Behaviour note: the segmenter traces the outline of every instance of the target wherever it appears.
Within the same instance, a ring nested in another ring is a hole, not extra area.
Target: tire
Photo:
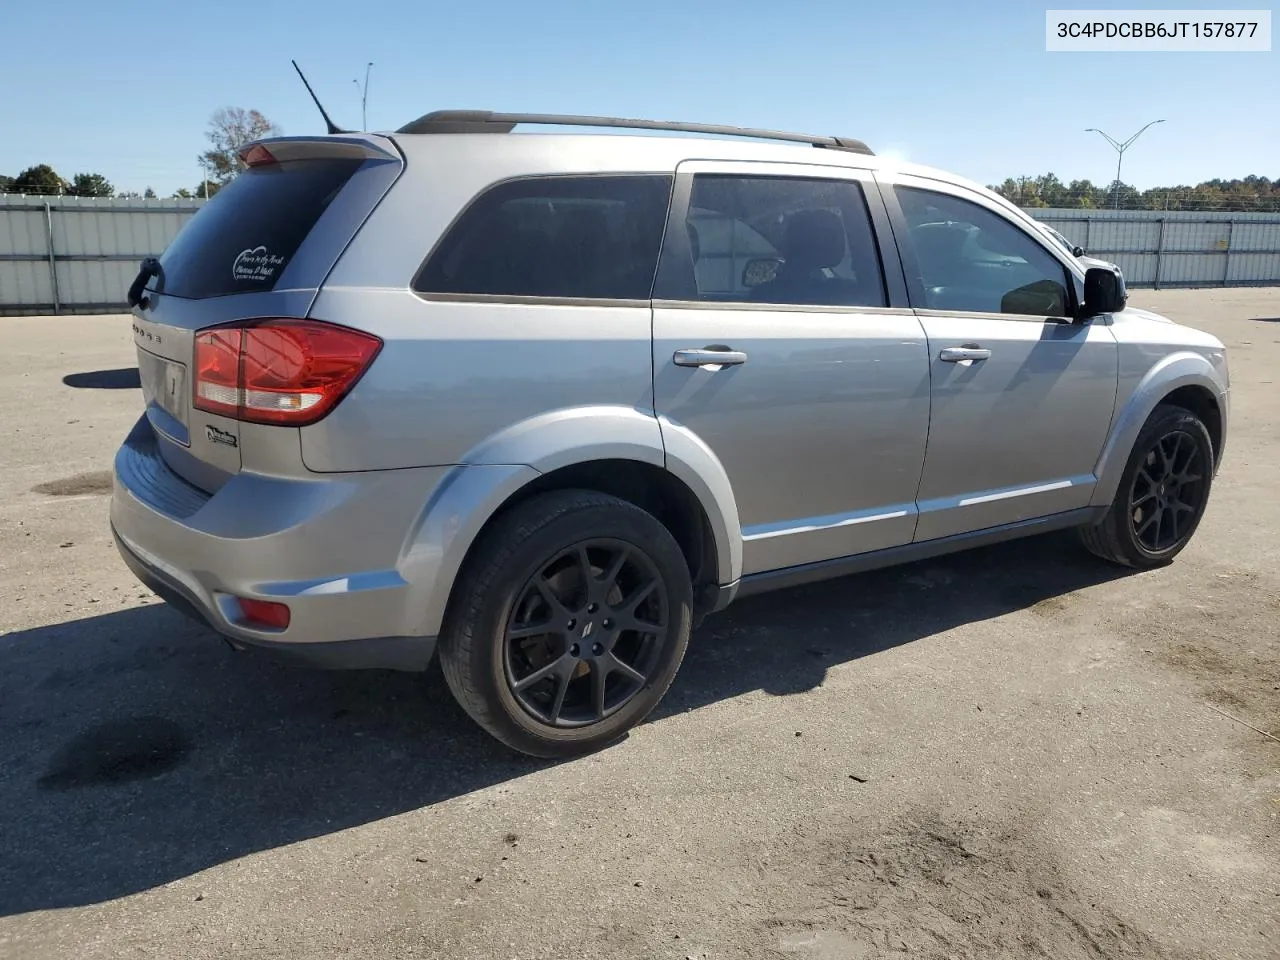
[[[455,584],[440,641],[440,659],[447,684],[462,708],[487,732],[518,752],[545,758],[570,757],[594,751],[618,739],[647,716],[668,689],[684,657],[692,625],[692,589],[687,561],[671,533],[654,517],[629,502],[593,491],[565,490],[536,495],[499,516],[481,536]]]
[[[1209,432],[1201,420],[1185,408],[1163,404],[1154,410],[1139,434],[1125,466],[1115,498],[1103,520],[1096,525],[1080,529],[1084,547],[1101,558],[1130,568],[1151,569],[1168,564],[1187,545],[1197,528],[1207,504],[1215,468],[1214,451]]]

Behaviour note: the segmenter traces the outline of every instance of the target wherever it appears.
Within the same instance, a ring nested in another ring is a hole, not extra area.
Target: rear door
[[[196,410],[192,399],[194,332],[210,326],[253,317],[305,317],[325,276],[368,214],[397,176],[403,164],[392,144],[378,137],[268,140],[248,154],[251,165],[212,198],[184,228],[160,258],[160,274],[149,282],[144,302],[134,309],[133,332],[147,416],[159,439],[162,456],[176,472],[203,489],[214,490],[242,467],[249,442],[237,420]],[[294,428],[257,426],[246,429],[262,441]]]
[[[929,367],[924,334],[908,303],[883,204],[868,172],[834,167],[697,161],[681,164],[655,293],[653,354],[655,403],[664,431],[688,430],[713,451],[730,477],[742,526],[746,575],[910,543],[915,525],[915,500],[928,430]]]
[[[1110,427],[1117,390],[1117,344],[1105,322],[1073,323],[1077,281],[1064,254],[1024,229],[977,192],[923,178],[896,175],[885,188],[914,304],[928,338],[932,391],[929,441],[918,498],[920,517],[916,541],[930,540],[1087,507],[1096,479],[1093,472]]]

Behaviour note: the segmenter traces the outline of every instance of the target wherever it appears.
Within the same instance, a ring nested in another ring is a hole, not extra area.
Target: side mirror
[[[756,287],[773,280],[783,260],[776,258],[755,258],[747,261],[743,269],[742,280],[743,287],[748,289]]]
[[[1082,321],[1104,314],[1114,313],[1123,310],[1127,301],[1127,292],[1123,277],[1119,270],[1105,267],[1091,267],[1086,271],[1084,283],[1084,298],[1077,315],[1077,320]]]
[[[1078,258],[1085,255],[1086,251],[1083,247],[1079,245],[1075,245],[1072,249],[1072,255]]]

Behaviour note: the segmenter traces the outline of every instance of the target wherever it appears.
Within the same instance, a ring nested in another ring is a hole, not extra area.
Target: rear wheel
[[[441,665],[451,691],[468,714],[499,740],[521,752],[544,757],[570,756],[594,750],[618,738],[647,715],[669,688],[686,650],[692,623],[692,589],[686,560],[671,533],[651,515],[624,500],[591,491],[558,491],[539,495],[513,508],[486,531],[460,576],[441,639]]]
[[[1114,563],[1145,569],[1167,564],[1188,544],[1198,525],[1208,500],[1214,469],[1214,452],[1208,429],[1193,413],[1181,407],[1161,405],[1152,414],[1138,436],[1124,471],[1116,497],[1103,520],[1097,525],[1082,529],[1082,541],[1091,552]]]

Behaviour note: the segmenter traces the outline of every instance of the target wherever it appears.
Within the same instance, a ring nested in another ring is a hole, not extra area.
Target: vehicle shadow
[[[77,621],[0,636],[0,915],[97,903],[145,890],[236,858],[420,808],[537,771],[549,764],[512,754],[474,726],[450,698],[438,670],[422,675],[310,671],[263,657],[232,653],[205,630],[159,603]],[[995,617],[1124,573],[1086,556],[1070,537],[1049,536],[745,600],[698,629],[680,675],[655,719],[758,689],[784,696],[821,684],[829,668],[963,624]]]
[[[64,385],[75,388],[88,389],[141,389],[140,373],[137,367],[109,369],[68,374],[61,379]]]

